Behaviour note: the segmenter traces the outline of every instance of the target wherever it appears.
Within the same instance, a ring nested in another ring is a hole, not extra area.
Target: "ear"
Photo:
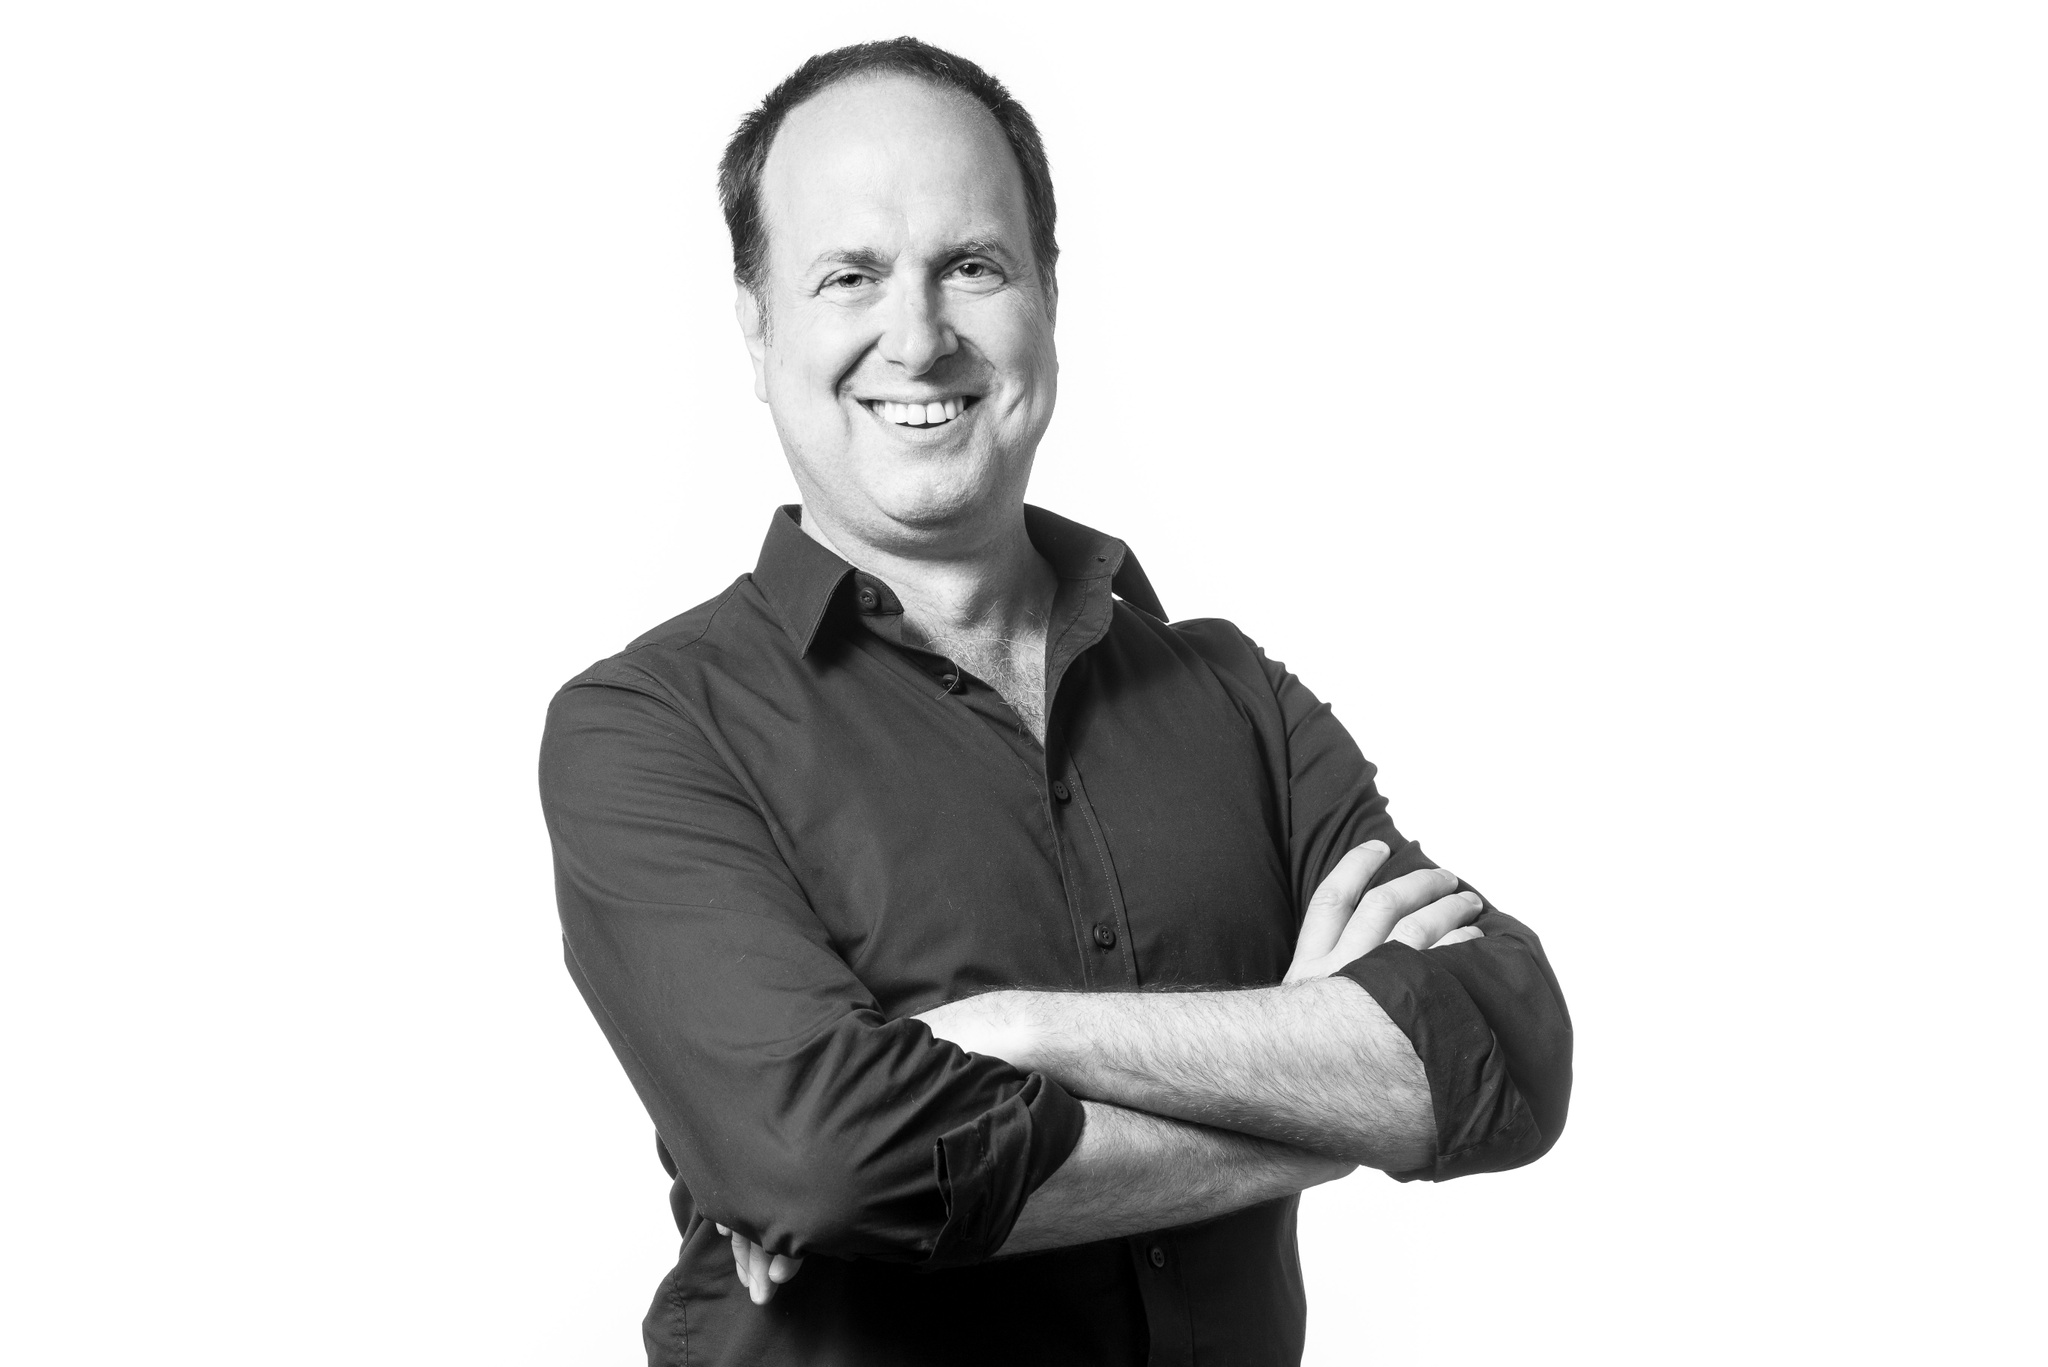
[[[754,371],[754,389],[757,399],[765,403],[768,399],[765,370],[766,318],[760,301],[744,283],[736,281],[735,313]]]

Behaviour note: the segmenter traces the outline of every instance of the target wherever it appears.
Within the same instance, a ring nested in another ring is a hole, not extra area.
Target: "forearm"
[[[1426,1164],[1434,1153],[1436,1130],[1428,1078],[1408,1038],[1369,995],[1349,980],[1320,979],[1273,988],[1240,991],[1088,994],[1005,993],[1022,1066],[1045,1072],[1077,1096],[1269,1139],[1334,1158],[1396,1172]]]
[[[1028,1199],[999,1254],[1011,1255],[1080,1244],[1197,1222],[1297,1192],[1344,1175],[1352,1165],[1277,1143],[1090,1101],[1081,1140],[1069,1157]]]

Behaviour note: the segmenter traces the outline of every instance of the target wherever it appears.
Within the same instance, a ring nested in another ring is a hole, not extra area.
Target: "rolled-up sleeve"
[[[1081,1136],[1081,1105],[1049,1080],[939,1041],[916,1019],[890,1020],[840,956],[777,849],[766,819],[697,725],[661,695],[660,685],[615,666],[609,678],[568,686],[550,707],[540,771],[569,970],[637,1090],[698,1210],[779,1253],[953,1264],[989,1258],[1002,1245],[1028,1196],[1064,1161]]]
[[[1538,939],[1516,920],[1490,908],[1481,916],[1482,938],[1424,952],[1390,941],[1339,970],[1367,991],[1410,1040],[1428,1076],[1437,1127],[1436,1152],[1429,1166],[1391,1175],[1402,1180],[1438,1180],[1523,1166],[1548,1152],[1565,1126],[1571,1083],[1571,1026]]]
[[[1437,1152],[1430,1166],[1392,1175],[1402,1180],[1436,1180],[1521,1166],[1547,1153],[1565,1126],[1571,1089],[1572,1025],[1557,981],[1536,934],[1487,902],[1476,922],[1483,937],[1424,952],[1391,942],[1351,963],[1341,973],[1369,993],[1409,1038],[1428,1077],[1438,1126]],[[1279,713],[1278,730],[1286,771],[1291,870],[1301,906],[1345,853],[1368,840],[1385,840],[1391,855],[1372,880],[1377,884],[1435,864],[1393,824],[1375,781],[1377,772],[1330,709],[1291,673],[1246,642]]]

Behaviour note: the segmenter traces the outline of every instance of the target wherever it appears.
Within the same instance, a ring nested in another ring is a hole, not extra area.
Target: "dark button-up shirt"
[[[1078,1143],[1082,1106],[1052,1080],[935,1040],[914,1012],[1003,986],[1104,991],[1269,986],[1283,977],[1308,897],[1344,852],[1373,837],[1392,847],[1382,880],[1430,864],[1392,825],[1368,764],[1325,705],[1225,621],[1171,624],[1122,543],[1032,508],[1030,538],[1059,576],[1046,649],[1047,728],[1042,746],[993,689],[953,662],[907,642],[895,593],[803,534],[792,507],[776,513],[755,572],[565,685],[551,708],[540,766],[569,968],[655,1122],[683,1247],[645,1322],[651,1363],[1295,1363],[1305,1327],[1293,1197],[1192,1226],[1020,1257],[995,1259],[1024,1203]],[[1409,1033],[1429,1076],[1440,1134],[1431,1179],[1519,1165],[1555,1142],[1569,1089],[1570,1024],[1535,936],[1489,907],[1482,939],[1424,953],[1387,945],[1345,970]],[[808,1262],[765,1308],[750,1304],[714,1221]]]

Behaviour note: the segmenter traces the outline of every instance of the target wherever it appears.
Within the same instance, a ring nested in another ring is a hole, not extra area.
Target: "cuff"
[[[1437,1127],[1436,1155],[1429,1166],[1392,1174],[1397,1180],[1443,1180],[1475,1173],[1504,1170],[1530,1162],[1548,1147],[1531,1111],[1509,1074],[1506,1057],[1487,1021],[1457,978],[1430,960],[1428,954],[1390,940],[1337,972],[1366,990],[1407,1037],[1425,1068]]]
[[[1085,1116],[1081,1103],[1041,1074],[1031,1074],[1018,1092],[976,1119],[941,1136],[933,1146],[936,1177],[947,1215],[926,1265],[937,1267],[975,1263],[993,1256],[1007,1240],[1026,1199],[1065,1162],[1080,1139]]]
[[[1427,951],[1429,965],[1455,978],[1488,1023],[1513,1080],[1549,1145],[1555,1145],[1567,1121],[1571,1088],[1573,1032],[1566,1004],[1538,939],[1525,925],[1491,908],[1476,923],[1485,932],[1482,938]]]

